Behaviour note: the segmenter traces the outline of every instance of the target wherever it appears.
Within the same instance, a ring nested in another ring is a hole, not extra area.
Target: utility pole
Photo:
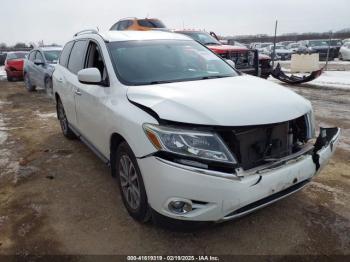
[[[275,56],[276,40],[277,34],[278,20],[276,20],[275,25],[274,41],[273,53],[272,56],[273,54],[272,61],[272,70],[274,67]]]
[[[328,68],[328,64],[330,51],[331,42],[332,38],[332,31],[330,31],[329,34],[328,48],[327,53],[327,57],[325,66],[325,70],[329,69]]]

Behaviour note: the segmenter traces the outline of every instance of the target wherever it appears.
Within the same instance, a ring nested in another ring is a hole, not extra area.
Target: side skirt
[[[110,160],[103,155],[92,143],[81,134],[78,131],[75,127],[70,124],[69,125],[69,126],[71,129],[79,139],[91,149],[106,165],[110,167]]]

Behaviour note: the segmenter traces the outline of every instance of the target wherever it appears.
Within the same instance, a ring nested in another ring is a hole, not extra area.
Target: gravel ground
[[[303,87],[293,89],[313,102],[318,124],[325,126],[338,126],[343,129],[341,142],[332,160],[319,176],[303,190],[285,199],[238,220],[216,225],[212,225],[190,233],[171,232],[157,227],[151,224],[141,225],[132,220],[124,209],[115,180],[110,175],[109,169],[80,141],[69,141],[62,136],[55,114],[55,106],[42,91],[27,93],[22,82],[10,83],[0,82],[0,254],[145,254],[153,255],[166,254],[248,254],[252,255],[345,254],[350,255],[350,92],[314,89]]]

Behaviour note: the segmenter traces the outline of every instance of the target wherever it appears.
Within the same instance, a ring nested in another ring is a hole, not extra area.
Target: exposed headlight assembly
[[[148,139],[150,140],[157,150],[185,156],[195,158],[213,161],[235,164],[236,162],[234,158],[220,137],[216,133],[210,132],[205,132],[193,130],[188,130],[150,124],[144,124],[143,127]]]
[[[311,109],[306,115],[308,127],[308,138],[311,139],[316,137],[315,126],[315,119],[313,110]]]

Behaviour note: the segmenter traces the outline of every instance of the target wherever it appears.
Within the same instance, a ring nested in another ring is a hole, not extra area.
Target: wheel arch
[[[118,147],[122,142],[126,142],[127,143],[126,139],[121,135],[119,133],[113,132],[110,138],[110,161],[111,173],[113,177],[116,177],[116,165],[114,160],[116,156],[116,151]]]

